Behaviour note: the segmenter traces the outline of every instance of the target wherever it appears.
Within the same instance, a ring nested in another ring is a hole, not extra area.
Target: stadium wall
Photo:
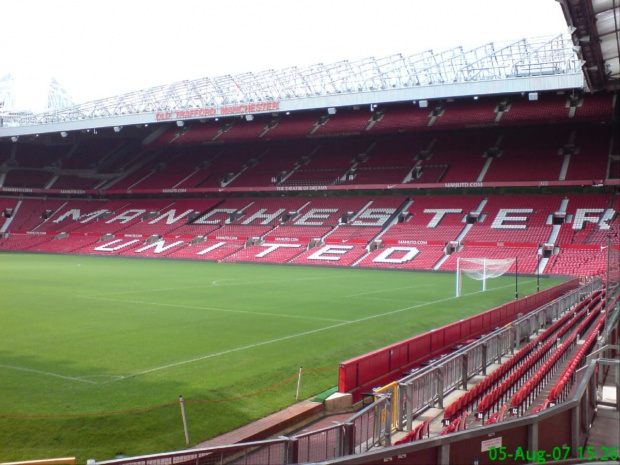
[[[441,354],[451,347],[468,339],[473,338],[513,321],[518,315],[527,313],[578,287],[579,283],[578,279],[571,280],[532,295],[505,304],[501,306],[411,338],[343,362],[339,365],[339,377],[338,388],[339,392],[352,394],[353,402],[361,400],[363,393],[373,387],[384,385],[401,377],[402,373]]]

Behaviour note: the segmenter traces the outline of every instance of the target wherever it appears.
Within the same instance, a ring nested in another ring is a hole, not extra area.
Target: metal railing
[[[283,465],[292,463],[292,445],[289,438],[282,437],[278,439],[199,449],[180,451],[175,452],[97,462],[89,460],[86,465],[104,464],[127,465],[170,465],[182,463],[191,463],[195,465],[213,465],[230,464],[247,465],[256,464]]]
[[[576,387],[563,402],[555,406],[527,416],[510,419],[497,424],[470,429],[446,436],[435,437],[396,447],[374,447],[390,444],[390,433],[387,421],[391,404],[389,396],[381,396],[378,401],[352,417],[347,422],[289,438],[285,437],[271,440],[137,457],[98,462],[89,459],[88,465],[173,465],[178,464],[207,465],[237,464],[250,465],[284,465],[319,461],[332,464],[375,463],[389,461],[397,455],[407,454],[413,463],[423,463],[416,459],[416,454],[429,449],[435,449],[438,463],[444,464],[451,463],[450,457],[452,444],[458,444],[462,460],[471,463],[469,455],[480,457],[480,442],[492,437],[511,435],[528,438],[521,446],[526,450],[535,451],[542,441],[549,441],[549,435],[543,435],[541,425],[557,424],[556,445],[570,445],[571,454],[574,458],[585,442],[600,394],[599,389],[601,380],[597,380],[605,370],[616,391],[616,399],[620,394],[620,361],[617,357],[619,346],[606,346],[591,354]],[[473,445],[464,451],[462,441],[468,441]],[[569,428],[565,426],[568,417],[570,422]],[[616,402],[615,408],[620,411],[620,405]],[[590,359],[601,355],[605,357],[596,359]]]
[[[352,425],[353,432],[352,441],[353,439],[352,450],[355,453],[362,453],[376,446],[390,444],[391,440],[392,424],[392,403],[390,395],[385,395],[347,420],[346,425]]]
[[[482,462],[481,457],[490,458],[489,452],[481,451],[487,441],[493,441],[503,437],[504,450],[511,454],[516,448],[536,454],[528,463],[550,463],[552,459],[539,455],[546,450],[549,454],[562,452],[561,456],[562,462],[575,464],[596,463],[618,464],[617,455],[611,456],[605,454],[604,448],[586,460],[584,453],[586,443],[599,401],[597,377],[597,371],[609,370],[607,375],[620,395],[620,359],[593,359],[586,367],[582,376],[566,401],[555,406],[523,417],[513,417],[499,423],[473,428],[447,435],[433,437],[389,448],[379,448],[361,456],[351,456],[338,458],[326,461],[324,465],[352,465],[397,462],[402,457],[406,457],[407,463],[432,463],[443,465],[454,463],[471,463]],[[620,405],[617,401],[614,406],[616,411],[620,410]],[[554,434],[549,434],[549,428],[554,429]],[[430,462],[428,457],[437,457]]]
[[[296,435],[294,439],[297,443],[296,447],[297,451],[295,461],[301,463],[322,461],[349,454],[349,434],[349,429],[345,424],[332,426],[310,432]]]
[[[597,279],[521,317],[509,325],[492,333],[446,357],[440,359],[431,365],[398,381],[398,390],[396,404],[398,410],[393,429],[411,431],[414,417],[429,407],[443,408],[443,398],[449,392],[458,388],[467,389],[468,379],[479,374],[486,375],[486,369],[494,363],[501,363],[501,357],[511,354],[520,347],[522,341],[554,321],[588,295],[601,287],[601,281]]]

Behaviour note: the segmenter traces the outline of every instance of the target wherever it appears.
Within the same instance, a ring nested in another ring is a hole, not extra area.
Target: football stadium
[[[0,462],[45,465],[383,464],[620,463],[620,101],[620,2],[616,0],[557,0],[569,31],[565,34],[450,49],[182,81],[74,105],[56,82],[49,86],[47,111],[38,113],[12,107],[12,79],[0,81]]]

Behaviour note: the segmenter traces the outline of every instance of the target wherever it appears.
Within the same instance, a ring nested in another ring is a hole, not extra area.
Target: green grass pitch
[[[462,298],[454,299],[454,274],[442,274],[338,268],[223,264],[205,262],[3,253],[0,258],[0,461],[28,460],[75,455],[82,464],[89,458],[104,460],[122,454],[127,456],[181,449],[186,447],[178,399],[183,394],[192,445],[264,416],[295,402],[296,378],[300,365],[304,367],[300,398],[309,398],[337,384],[339,362],[496,306],[514,298],[514,276],[489,280],[487,293],[480,293],[481,283],[465,279]],[[520,297],[535,292],[536,278],[520,277]],[[553,286],[558,280],[541,279],[541,289]]]

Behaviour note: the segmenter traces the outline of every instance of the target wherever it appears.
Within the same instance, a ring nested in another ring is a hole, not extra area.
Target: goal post
[[[461,295],[463,276],[476,280],[481,282],[482,291],[486,291],[486,283],[487,279],[492,279],[501,276],[507,272],[515,262],[515,258],[496,259],[482,258],[465,258],[457,257],[456,274],[456,298]]]

